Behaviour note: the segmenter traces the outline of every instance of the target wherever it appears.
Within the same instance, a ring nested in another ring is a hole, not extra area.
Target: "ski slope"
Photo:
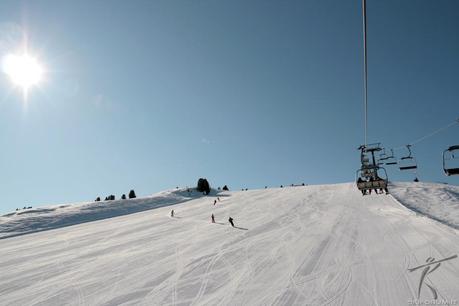
[[[440,184],[436,184],[419,182],[417,183],[398,183],[394,184],[391,190],[392,195],[404,205],[415,211],[455,228],[459,230],[459,186]]]
[[[423,268],[409,273],[408,269],[424,264],[429,257],[439,260],[459,254],[459,233],[456,229],[426,217],[403,206],[390,195],[374,195],[362,197],[353,184],[294,187],[219,193],[221,201],[213,206],[214,196],[200,197],[169,206],[161,205],[154,209],[4,239],[0,239],[0,305],[409,305],[418,299],[418,288]],[[421,301],[432,301],[432,293],[427,284],[434,288],[438,294],[437,301],[459,302],[459,258],[441,262],[438,268],[426,277],[419,296]],[[410,193],[403,191],[404,186],[394,186],[400,198]],[[229,227],[227,220],[230,215],[238,228]],[[212,212],[217,220],[216,224],[209,223]],[[2,219],[1,223],[10,222],[14,215]],[[175,210],[176,218],[168,217],[171,209]],[[429,195],[429,185],[422,191]],[[175,195],[170,193],[173,204]]]
[[[168,206],[204,196],[203,194],[194,190],[182,189],[175,189],[158,193],[148,197],[123,200],[118,200],[94,202],[88,202],[50,206],[21,210],[0,216],[0,239],[6,238],[68,226],[131,214],[164,206]]]

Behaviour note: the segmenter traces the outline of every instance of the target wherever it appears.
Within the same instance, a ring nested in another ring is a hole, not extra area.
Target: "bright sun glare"
[[[26,91],[31,87],[39,84],[43,77],[43,69],[39,62],[34,58],[26,54],[18,55],[14,54],[10,54],[5,56],[3,60],[3,70],[9,77],[14,84],[21,87]]]

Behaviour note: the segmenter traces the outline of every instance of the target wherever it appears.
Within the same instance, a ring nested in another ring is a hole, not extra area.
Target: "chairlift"
[[[411,145],[406,145],[406,147],[408,151],[408,155],[400,158],[399,163],[399,168],[401,171],[412,170],[416,170],[417,168],[417,163],[415,157],[412,156]]]
[[[357,179],[356,180],[357,187],[362,193],[364,195],[371,192],[371,190],[384,190],[387,194],[387,190],[388,180],[387,171],[382,167],[375,167],[368,169],[362,168],[356,171],[356,175]]]
[[[380,158],[380,161],[384,161],[384,165],[397,165],[397,161],[394,155],[393,150],[394,149],[390,149],[391,153],[390,155],[386,154],[384,154],[380,155],[384,157]]]
[[[363,12],[363,37],[364,53],[363,51],[364,59],[364,107],[365,117],[364,126],[365,144],[359,147],[361,160],[361,167],[356,172],[356,185],[363,195],[370,193],[372,189],[376,190],[381,189],[387,192],[387,173],[384,168],[380,167],[377,162],[374,154],[382,150],[379,144],[373,144],[367,145],[367,115],[368,111],[367,104],[368,106],[367,95],[367,63],[366,30],[366,1],[363,0],[362,4]],[[378,176],[384,172],[384,177]]]
[[[459,160],[459,149],[459,145],[453,145],[455,146],[451,146],[443,152],[443,167],[444,171],[447,176],[455,175],[459,175],[459,162],[456,160]]]
[[[378,159],[381,161],[383,161],[387,159],[388,157],[388,155],[386,153],[386,149],[384,148],[381,150],[384,151],[380,154]]]
[[[361,152],[361,168],[356,171],[356,181],[357,187],[364,195],[371,192],[371,190],[376,190],[381,189],[387,192],[387,187],[388,179],[386,170],[382,167],[381,167],[379,162],[376,162],[375,153],[382,150],[379,146],[379,144],[372,144],[367,146],[363,145],[358,148]]]

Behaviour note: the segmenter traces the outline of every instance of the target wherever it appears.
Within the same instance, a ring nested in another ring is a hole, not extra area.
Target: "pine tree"
[[[136,195],[134,190],[130,190],[129,195],[129,199],[137,198],[136,197]]]
[[[204,192],[207,196],[210,192],[210,185],[206,178],[200,178],[198,181],[197,186],[197,190],[200,192]]]

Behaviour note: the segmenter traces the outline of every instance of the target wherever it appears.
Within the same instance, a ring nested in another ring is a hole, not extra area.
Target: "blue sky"
[[[361,2],[336,0],[300,1],[4,1],[0,3],[0,57],[13,51],[21,44],[21,30],[27,33],[29,49],[46,67],[46,80],[31,92],[25,105],[21,94],[3,73],[0,77],[0,159],[1,213],[24,206],[91,200],[98,196],[127,194],[132,187],[141,196],[172,187],[194,185],[199,177],[207,177],[212,186],[227,185],[234,189],[284,185],[303,182],[311,184],[353,181],[360,161],[356,148],[363,142]],[[457,73],[459,69],[459,2],[452,0],[433,1],[429,0],[383,1],[368,0],[369,141],[381,142],[388,147],[403,145],[455,120],[459,115],[459,90]],[[414,146],[421,180],[459,183],[459,178],[446,178],[441,171],[441,151],[448,146],[459,142],[459,125]],[[413,175],[389,169],[391,180],[413,180]]]

